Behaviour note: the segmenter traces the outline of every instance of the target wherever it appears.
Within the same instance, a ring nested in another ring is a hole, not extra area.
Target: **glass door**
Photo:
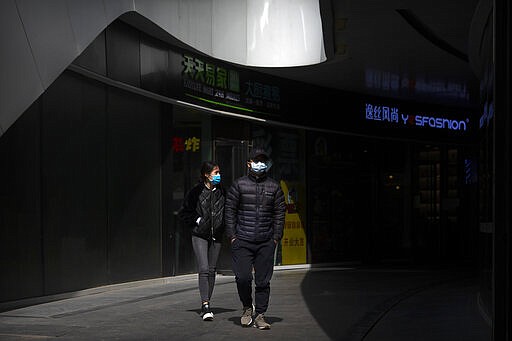
[[[246,163],[251,146],[249,141],[245,140],[237,140],[216,138],[213,143],[214,153],[214,159],[220,165],[222,184],[226,191],[227,192],[234,180],[246,174]],[[217,265],[217,271],[220,273],[232,273],[231,255],[230,244],[226,238],[222,243],[221,253]]]
[[[416,176],[414,177],[415,181],[415,190],[413,203],[415,226],[413,231],[415,248],[415,257],[421,262],[433,260],[431,258],[439,259],[441,249],[440,224],[441,174],[441,149],[437,146],[425,146],[416,152],[415,159],[416,163],[415,168]]]

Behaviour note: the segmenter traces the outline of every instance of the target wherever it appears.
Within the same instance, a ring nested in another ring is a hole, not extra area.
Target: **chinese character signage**
[[[282,265],[301,264],[306,263],[306,233],[299,214],[296,209],[296,202],[297,198],[292,194],[297,192],[292,188],[288,189],[288,185],[285,181],[281,181],[281,187],[283,190],[285,197],[286,204],[285,223],[281,242],[282,252]]]
[[[204,57],[196,56],[190,53],[183,53],[182,58],[182,84],[184,91],[184,95],[190,99],[200,102],[209,107],[213,106],[223,109],[236,110],[253,114],[261,114],[266,115],[279,113],[281,106],[281,100],[280,87],[267,81],[262,81],[255,79],[251,79],[248,72],[243,73],[231,66],[225,66],[219,62],[213,62],[208,60]]]
[[[455,119],[447,117],[443,117],[437,113],[427,112],[414,114],[406,111],[400,110],[397,105],[382,105],[370,102],[366,102],[364,106],[364,111],[365,119],[371,121],[386,123],[390,125],[406,127],[415,127],[433,129],[438,129],[450,131],[459,131],[466,132],[469,128],[469,117],[461,119]]]
[[[200,149],[200,138],[194,137],[185,137],[176,136],[172,137],[172,143],[171,145],[173,152],[177,153],[188,152],[198,152]]]

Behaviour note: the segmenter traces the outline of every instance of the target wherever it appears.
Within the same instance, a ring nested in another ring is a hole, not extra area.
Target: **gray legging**
[[[198,269],[198,274],[199,290],[202,302],[209,302],[215,285],[216,265],[221,248],[221,242],[210,242],[202,238],[196,236],[192,236],[192,245],[196,258]]]

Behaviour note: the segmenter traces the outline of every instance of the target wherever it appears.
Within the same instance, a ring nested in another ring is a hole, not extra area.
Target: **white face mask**
[[[256,162],[251,162],[251,169],[256,173],[261,173],[265,171],[268,168],[266,163],[261,162],[255,163]]]

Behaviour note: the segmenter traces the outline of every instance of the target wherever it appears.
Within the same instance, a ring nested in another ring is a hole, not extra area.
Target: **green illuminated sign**
[[[236,70],[227,68],[202,59],[189,54],[183,54],[182,66],[183,65],[182,75],[183,87],[189,90],[185,95],[200,101],[244,111],[258,113],[264,113],[269,110],[274,112],[280,110],[280,87],[251,80],[245,80],[241,89],[240,73]],[[243,107],[248,106],[255,108],[257,111]]]

